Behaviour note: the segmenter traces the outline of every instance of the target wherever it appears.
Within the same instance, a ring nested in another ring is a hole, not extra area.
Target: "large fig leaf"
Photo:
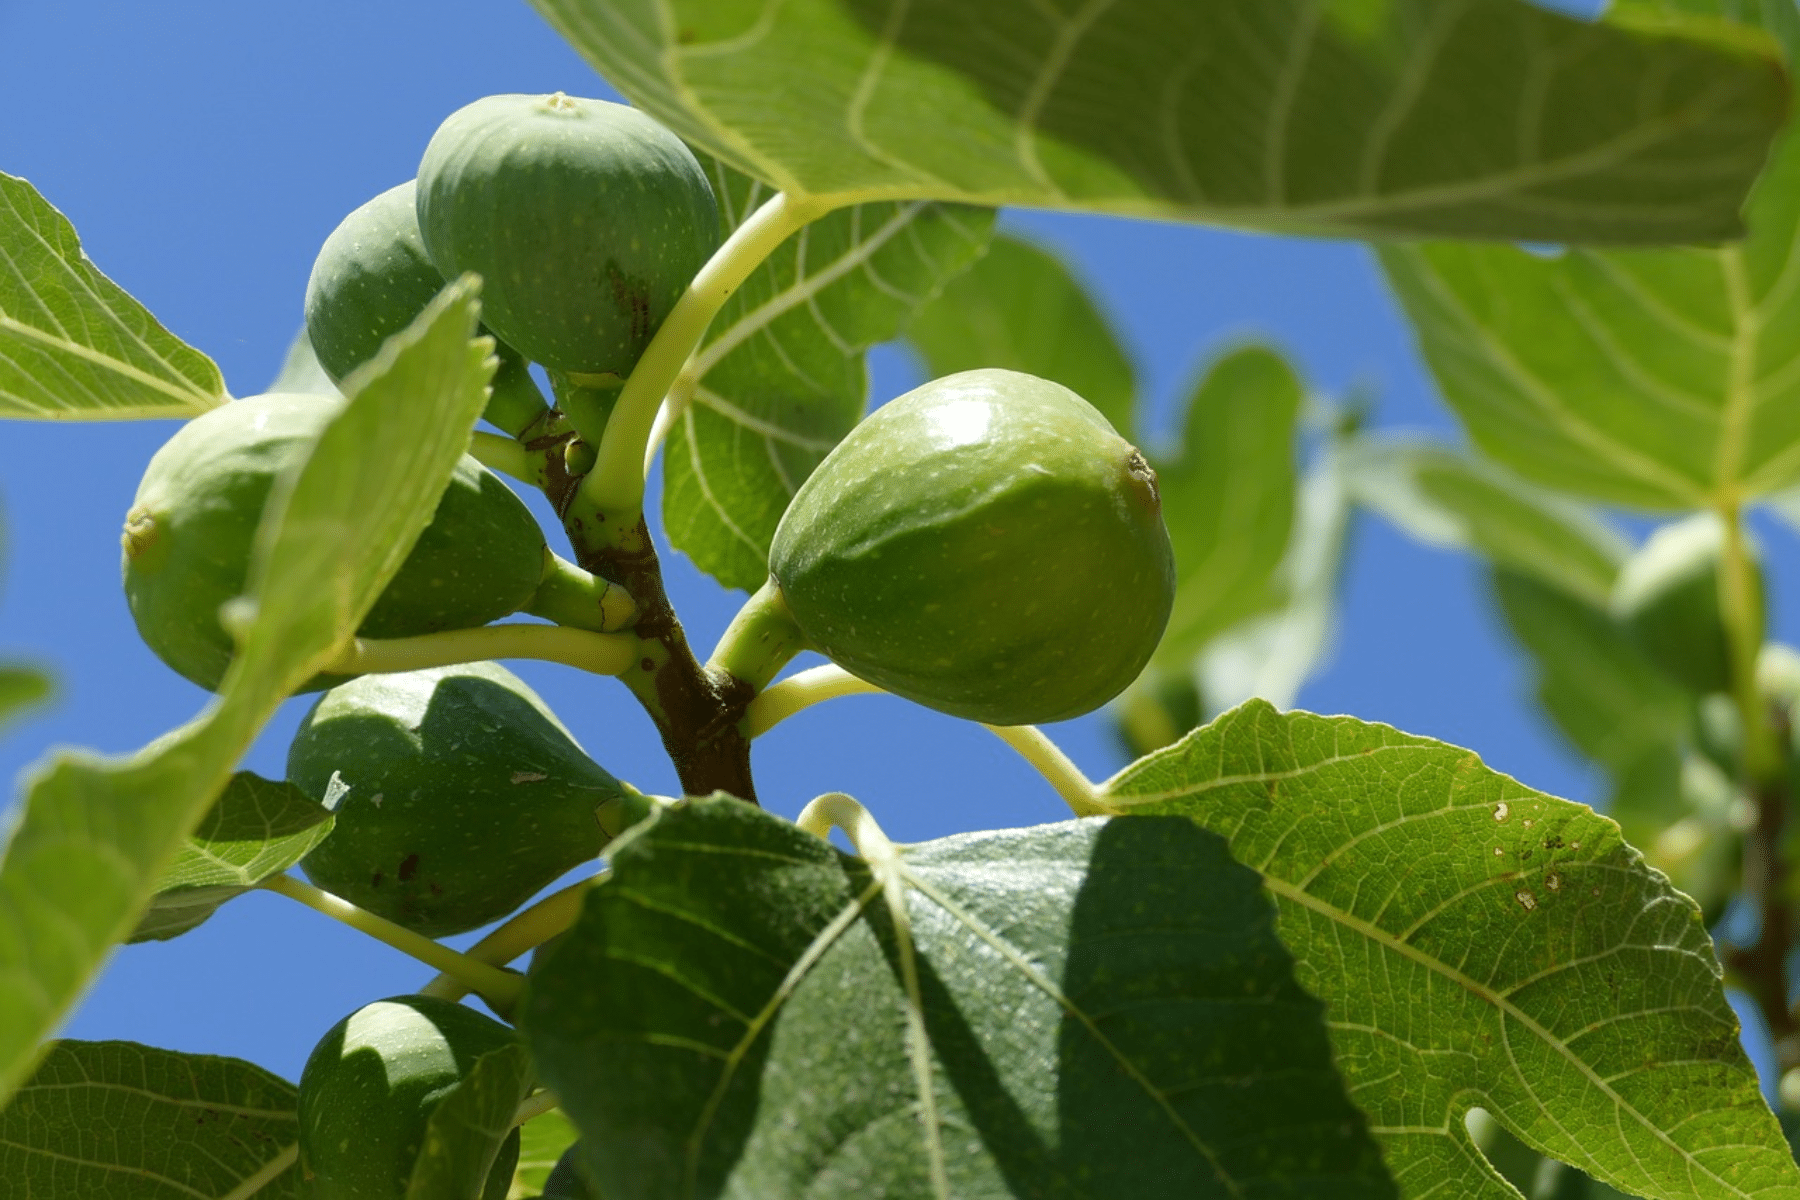
[[[0,416],[80,420],[188,417],[215,407],[227,399],[223,379],[216,364],[163,328],[143,306],[98,270],[83,252],[72,224],[24,180],[0,172]]]
[[[1499,566],[1536,578],[1602,608],[1631,545],[1594,510],[1527,482],[1483,459],[1429,442],[1409,439],[1366,437],[1353,444],[1346,457],[1348,483],[1357,503],[1378,513],[1422,543],[1477,552]]]
[[[1513,247],[1442,244],[1386,248],[1380,256],[1442,391],[1483,451],[1523,475],[1552,487],[1605,501],[1664,510],[1684,510],[1757,497],[1800,481],[1800,165],[1800,136],[1788,138],[1749,203],[1747,240],[1727,248],[1596,252],[1575,250],[1549,256]]]
[[[293,866],[328,834],[332,826],[331,812],[291,783],[271,781],[242,770],[235,775],[158,880],[156,891],[129,941],[166,940],[195,929],[227,901],[253,888],[256,884]]]
[[[1135,391],[1134,369],[1112,326],[1083,284],[1054,253],[1007,234],[995,235],[986,253],[967,271],[948,282],[938,296],[923,307],[907,329],[905,338],[923,357],[929,376],[937,377],[966,370],[991,367],[1021,371],[1058,382],[1076,392],[1102,412],[1122,436],[1135,441],[1133,414]]]
[[[620,90],[692,142],[780,188],[853,202],[918,198],[1112,212],[1291,232],[1659,243],[1729,238],[1739,227],[1738,209],[1786,112],[1785,84],[1768,41],[1718,34],[1708,42],[1578,21],[1514,0],[1122,0],[1051,4],[1036,0],[534,0],[535,6]]]
[[[297,1195],[297,1091],[293,1085],[248,1062],[230,1058],[182,1053],[118,1041],[90,1042],[54,1042],[34,1074],[0,1111],[0,1195],[91,1200],[286,1200]]]
[[[716,1196],[1063,1197],[1277,1197],[1351,1200],[1394,1195],[1393,1185],[1332,1067],[1317,1002],[1298,988],[1255,876],[1230,860],[1220,839],[1185,821],[1095,820],[963,836],[901,848],[889,896],[867,866],[782,820],[721,797],[666,810],[615,846],[612,878],[591,892],[577,926],[535,965],[523,1013],[535,1060],[579,1130],[600,1194],[645,1200]]]
[[[528,1050],[520,1043],[483,1054],[468,1072],[434,1107],[427,1122],[423,1142],[409,1180],[405,1200],[437,1200],[474,1195],[495,1168],[497,1156],[504,1159],[504,1144],[512,1131],[518,1106],[531,1089],[533,1075]],[[517,1158],[497,1164],[509,1182],[517,1168]]]
[[[861,205],[829,213],[792,236],[732,295],[676,388],[685,401],[667,439],[663,520],[672,544],[725,585],[753,591],[767,579],[767,552],[777,524],[798,485],[861,417],[867,402],[866,349],[891,338],[946,279],[964,268],[985,245],[994,215],[984,210],[916,202]],[[712,176],[727,234],[773,193],[764,185],[714,161]]]
[[[1470,1107],[1483,1107],[1525,1143],[1633,1194],[1659,1198],[1800,1197],[1800,1171],[1758,1090],[1699,910],[1623,841],[1616,825],[1585,807],[1538,793],[1485,767],[1468,751],[1351,718],[1281,713],[1253,701],[1108,782],[1105,801],[1128,812],[1185,816],[1228,839],[1233,858],[1260,871],[1277,904],[1277,930],[1296,956],[1302,984],[1324,1001],[1339,1066],[1406,1196],[1451,1195],[1487,1200],[1518,1196],[1476,1151],[1463,1120]]]
[[[279,703],[340,651],[426,525],[484,405],[493,362],[486,343],[473,340],[478,311],[473,280],[455,283],[374,360],[345,382],[349,399],[324,429],[312,455],[272,495],[259,533],[240,648],[215,702],[192,722],[129,756],[109,758],[83,751],[61,751],[33,770],[26,782],[22,815],[0,860],[0,1100],[18,1086],[38,1056],[40,1043],[95,975],[109,949],[130,935],[169,864],[229,781],[232,768]]]

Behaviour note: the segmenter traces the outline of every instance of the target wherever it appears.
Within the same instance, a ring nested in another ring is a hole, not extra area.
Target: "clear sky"
[[[612,94],[522,1],[319,0],[303,5],[0,0],[0,170],[28,178],[75,222],[93,259],[176,332],[218,360],[235,395],[255,395],[272,378],[299,323],[302,292],[318,244],[352,207],[412,175],[427,138],[448,112],[486,93]],[[1007,225],[1066,252],[1106,304],[1136,357],[1146,399],[1165,427],[1199,368],[1223,347],[1253,337],[1282,347],[1321,394],[1372,387],[1377,425],[1459,433],[1434,393],[1368,252],[1356,244],[1270,239],[1195,228],[1017,212]],[[175,427],[168,423],[52,426],[9,423],[0,432],[0,493],[7,532],[0,657],[43,661],[60,677],[57,705],[0,739],[0,771],[10,778],[59,742],[125,752],[194,714],[205,696],[163,667],[137,639],[119,585],[119,527],[147,458]],[[1468,559],[1414,546],[1375,520],[1359,522],[1335,658],[1301,696],[1302,707],[1378,720],[1477,749],[1490,764],[1544,790],[1592,802],[1601,789],[1530,707],[1527,680]],[[238,900],[194,935],[122,952],[67,1032],[243,1056],[293,1077],[319,1032],[363,1001],[414,988],[427,974],[409,960],[277,897]],[[856,794],[899,841],[1066,817],[1051,791],[986,732],[887,698],[853,698],[804,713],[757,746],[758,783],[769,806],[789,816],[822,790]],[[616,684],[552,667],[520,667],[600,762],[647,791],[676,788],[649,724]],[[708,648],[740,602],[670,556],[671,590],[695,643]],[[1055,737],[1096,777],[1123,766],[1101,716],[1055,726]],[[1779,629],[1794,630],[1791,535],[1765,526]],[[304,699],[289,704],[247,764],[277,778]],[[873,398],[884,399],[916,382],[911,362],[891,349],[874,356]]]

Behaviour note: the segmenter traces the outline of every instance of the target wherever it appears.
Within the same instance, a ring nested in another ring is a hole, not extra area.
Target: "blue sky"
[[[238,396],[263,390],[299,323],[303,287],[319,242],[352,207],[410,176],[436,123],[461,104],[496,91],[611,93],[523,3],[316,0],[308,5],[1,0],[0,170],[27,177],[73,220],[93,258],[176,332],[215,357]],[[1366,385],[1377,398],[1376,423],[1456,434],[1365,249],[1353,244],[1252,237],[1199,228],[1024,213],[1007,215],[1009,226],[1066,252],[1124,331],[1153,410],[1164,422],[1209,355],[1249,337],[1270,341],[1291,355],[1313,387],[1328,396]],[[143,423],[84,426],[7,425],[0,441],[0,494],[7,534],[0,655],[46,662],[61,679],[57,705],[0,741],[0,769],[10,778],[58,742],[126,751],[190,716],[205,700],[138,643],[118,582],[118,529],[146,460],[174,426]],[[1367,520],[1357,527],[1337,653],[1300,701],[1313,711],[1346,712],[1475,748],[1494,766],[1550,792],[1593,801],[1599,788],[1530,708],[1523,670],[1486,602],[1475,563],[1417,546]],[[238,900],[201,931],[173,943],[124,950],[69,1028],[73,1036],[125,1038],[250,1058],[293,1077],[317,1034],[362,1001],[416,987],[426,973],[406,959],[274,896]],[[858,795],[899,841],[1065,817],[1051,790],[985,732],[886,698],[855,698],[806,713],[758,745],[759,782],[769,807],[790,815],[826,789]],[[675,788],[648,722],[614,683],[545,667],[521,669],[609,770],[651,791]],[[708,647],[740,602],[671,557],[671,591],[696,643]],[[1057,726],[1053,733],[1091,775],[1105,776],[1123,765],[1099,716]],[[248,762],[276,777],[304,700],[289,705]],[[1779,628],[1795,627],[1783,574],[1794,542],[1767,529]],[[875,355],[874,396],[885,399],[915,382],[904,354]]]

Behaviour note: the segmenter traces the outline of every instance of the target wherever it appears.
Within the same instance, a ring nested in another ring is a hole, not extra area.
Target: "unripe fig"
[[[311,1052],[298,1083],[299,1162],[308,1200],[402,1200],[425,1139],[427,1121],[446,1093],[468,1075],[478,1057],[516,1043],[516,1031],[463,1005],[422,995],[407,995],[368,1004],[334,1026]],[[491,1177],[487,1189],[470,1191],[470,1198],[495,1194]]]
[[[877,409],[834,449],[798,490],[772,539],[771,574],[806,640],[861,679],[941,711],[993,724],[1036,723],[1073,717],[1101,706],[1135,679],[1156,647],[1170,613],[1176,583],[1153,470],[1090,404],[1059,384],[1007,370],[976,370],[931,382]]]
[[[581,377],[626,377],[688,283],[720,243],[716,202],[704,171],[681,140],[646,115],[627,106],[557,94],[488,96],[453,113],[433,135],[419,168],[417,203],[420,228],[431,259],[447,278],[472,270],[483,276],[483,319],[497,334],[534,362]]]
[[[384,192],[355,210],[328,236],[315,261],[307,287],[304,309],[307,333],[317,359],[334,383],[376,355],[388,337],[405,330],[447,282],[426,253],[416,217],[416,181],[410,181]],[[518,352],[503,342],[496,342],[498,364],[486,416],[508,432],[517,433],[547,407]]]
[[[122,541],[124,590],[141,636],[166,664],[201,687],[217,688],[233,652],[233,643],[219,622],[220,607],[244,592],[254,538],[272,484],[307,452],[335,408],[323,397],[274,394],[235,401],[187,422],[151,459],[127,517]],[[494,474],[466,455],[457,466],[431,522],[358,630],[367,637],[388,638],[478,626],[515,611],[529,601],[545,571],[544,533],[522,501]]]
[[[1701,514],[1659,528],[1620,571],[1611,598],[1612,612],[1646,656],[1675,680],[1696,694],[1731,690],[1731,651],[1720,605],[1719,576],[1725,534],[1716,516]],[[1761,579],[1758,573],[1758,600],[1761,604]]]
[[[511,672],[491,662],[359,678],[327,691],[305,717],[289,748],[287,779],[335,811],[334,828],[300,865],[317,885],[381,916],[432,937],[462,932],[504,917],[561,874],[598,854],[621,817],[623,786],[586,754],[536,694]]]

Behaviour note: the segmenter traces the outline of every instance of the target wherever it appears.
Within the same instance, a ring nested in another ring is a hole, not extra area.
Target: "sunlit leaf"
[[[350,399],[323,429],[315,449],[295,474],[277,482],[259,531],[241,644],[214,703],[195,720],[132,755],[112,759],[83,751],[59,751],[27,776],[21,817],[0,861],[0,1097],[8,1096],[31,1069],[42,1039],[66,1013],[99,968],[108,950],[131,934],[166,869],[229,780],[234,766],[278,704],[340,651],[427,523],[484,404],[492,363],[485,342],[472,341],[478,308],[472,279],[453,285],[375,360],[345,381]]]
[[[0,1193],[9,1197],[84,1200],[234,1200],[283,1200],[297,1196],[297,1092],[293,1085],[246,1061],[182,1053],[118,1041],[90,1042],[64,1041],[53,1044],[35,1073],[0,1111]]]
[[[170,333],[142,306],[89,261],[71,224],[26,181],[0,172],[0,416],[80,420],[194,416],[226,400],[222,375],[211,360]]]
[[[1692,40],[1577,21],[1518,0],[1208,0],[1140,0],[1056,6],[1033,0],[728,0],[534,0],[535,6],[621,91],[690,141],[780,188],[859,201],[927,198],[1197,220],[1279,231],[1658,243],[1728,238],[1738,229],[1738,209],[1786,112],[1785,84],[1770,43],[1741,35]]]
[[[1482,1200],[1517,1197],[1478,1153],[1463,1122],[1470,1107],[1482,1107],[1527,1144],[1633,1194],[1663,1198],[1800,1197],[1800,1175],[1745,1054],[1700,911],[1624,842],[1614,822],[1490,771],[1469,751],[1352,718],[1281,713],[1253,701],[1110,781],[1105,801],[1128,812],[1185,816],[1228,839],[1233,858],[1259,871],[1278,908],[1278,933],[1295,954],[1301,982],[1325,1003],[1338,1064],[1406,1197],[1454,1195]]]
[[[963,836],[902,848],[893,880],[904,895],[887,897],[865,863],[762,811],[723,797],[669,809],[615,845],[613,878],[590,893],[580,923],[535,966],[522,1021],[541,1072],[580,1131],[587,1164],[602,1195],[654,1200],[666,1197],[1258,1196],[1352,1200],[1394,1195],[1393,1187],[1331,1067],[1317,1003],[1297,987],[1255,878],[1224,855],[1222,841],[1186,821],[1095,820]]]
[[[224,903],[294,865],[331,831],[331,813],[291,783],[269,781],[249,772],[237,772],[157,882],[156,891],[130,940],[166,940],[199,926]]]

